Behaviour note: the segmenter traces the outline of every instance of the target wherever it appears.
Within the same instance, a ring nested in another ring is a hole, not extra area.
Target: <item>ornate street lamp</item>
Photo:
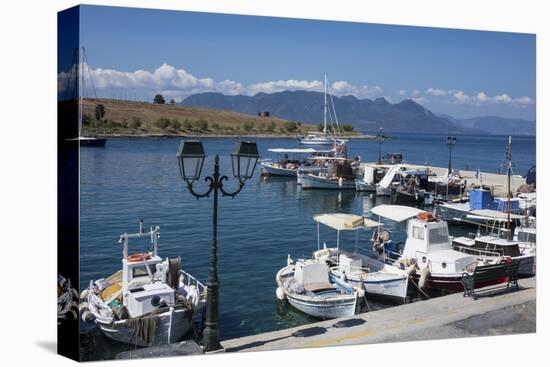
[[[454,147],[456,143],[456,137],[449,137],[451,136],[447,137],[447,144],[449,148],[449,156],[448,171],[448,175],[450,176],[452,172],[451,157],[452,150]]]
[[[379,132],[376,136],[376,141],[377,141],[379,145],[378,158],[378,163],[380,166],[381,162],[381,147],[384,142],[386,138],[386,136],[381,132],[383,132],[383,128],[381,127],[379,128]]]
[[[205,351],[213,351],[221,348],[218,324],[219,304],[219,281],[217,271],[217,234],[218,200],[219,192],[224,196],[235,197],[243,188],[246,181],[252,177],[259,157],[257,145],[253,142],[243,142],[237,143],[231,155],[233,174],[239,181],[239,186],[234,192],[228,192],[223,188],[224,182],[228,180],[227,176],[220,176],[219,169],[219,155],[214,156],[214,172],[212,176],[205,177],[205,181],[210,185],[205,193],[198,193],[193,190],[193,183],[200,178],[205,158],[204,149],[201,141],[181,141],[177,156],[180,174],[181,178],[187,183],[187,188],[197,199],[209,196],[213,192],[213,218],[210,269],[207,285],[207,299],[205,328],[203,332],[203,347]]]

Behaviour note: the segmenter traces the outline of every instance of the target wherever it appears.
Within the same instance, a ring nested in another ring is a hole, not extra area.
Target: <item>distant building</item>
[[[261,117],[270,117],[270,113],[269,111],[265,111],[263,112],[258,112],[258,116]]]

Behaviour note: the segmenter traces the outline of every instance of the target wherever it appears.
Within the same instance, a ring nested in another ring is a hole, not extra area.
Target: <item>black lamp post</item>
[[[450,176],[452,171],[451,158],[451,153],[453,148],[456,143],[456,137],[449,137],[451,136],[447,137],[447,144],[449,148],[449,156],[448,171],[448,175]]]
[[[386,136],[381,132],[383,132],[383,128],[382,127],[379,129],[379,133],[376,136],[376,141],[377,141],[379,145],[378,160],[378,164],[381,164],[381,147],[384,142],[386,138]]]
[[[198,193],[193,190],[193,183],[200,178],[206,156],[201,141],[181,141],[177,156],[181,178],[187,183],[187,188],[197,199],[209,196],[213,192],[213,210],[210,270],[207,282],[207,302],[205,328],[203,332],[203,347],[205,351],[213,351],[221,348],[218,324],[219,294],[219,281],[217,271],[217,232],[218,200],[219,192],[224,196],[235,197],[243,188],[246,181],[252,177],[259,157],[257,145],[253,142],[243,142],[237,143],[231,155],[233,175],[238,179],[239,186],[234,192],[228,192],[223,188],[224,182],[228,180],[227,176],[221,176],[219,172],[219,156],[215,155],[213,176],[206,176],[204,181],[208,182],[209,188],[205,193]]]

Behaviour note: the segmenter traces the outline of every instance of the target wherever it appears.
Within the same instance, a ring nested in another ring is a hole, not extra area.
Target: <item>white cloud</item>
[[[419,104],[423,104],[429,101],[424,97],[420,96],[422,97],[414,97],[410,99],[412,100]]]
[[[443,96],[448,94],[448,92],[444,90],[436,88],[428,88],[425,93],[432,96]]]
[[[246,85],[230,80],[216,81],[210,77],[200,78],[195,76],[183,69],[179,69],[167,64],[163,64],[152,72],[144,70],[138,70],[130,72],[99,68],[90,70],[92,78],[99,95],[123,89],[135,91],[139,91],[141,95],[153,95],[159,92],[178,101],[190,95],[205,92],[218,92],[230,95],[244,94],[249,95],[254,95],[260,92],[271,93],[289,90],[324,91],[323,82],[318,80],[282,80],[262,82]],[[355,85],[345,81],[336,81],[329,86],[332,94],[339,96],[351,94],[359,98],[370,98],[378,96],[383,92],[382,88],[378,86]],[[65,88],[69,73],[59,73],[58,78],[58,84],[60,92]],[[90,73],[85,70],[84,75],[89,78]]]
[[[402,96],[406,95],[407,91],[403,89],[402,89],[398,91],[398,93],[401,97]]]
[[[534,103],[534,101],[529,97],[525,96],[517,98],[514,98],[509,95],[505,93],[499,95],[491,96],[486,94],[485,92],[481,91],[474,95],[469,95],[462,91],[458,90],[453,92],[453,102],[457,104],[470,105],[493,105],[498,104],[509,105],[513,105],[521,107],[525,107]]]
[[[414,96],[418,96],[420,94],[420,90],[416,89],[415,88],[412,92],[412,93]]]

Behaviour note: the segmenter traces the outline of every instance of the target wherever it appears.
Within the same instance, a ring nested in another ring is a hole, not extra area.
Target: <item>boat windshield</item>
[[[438,244],[447,243],[449,242],[449,238],[448,231],[447,227],[436,227],[438,228],[433,228],[429,229],[429,240],[430,244]]]

